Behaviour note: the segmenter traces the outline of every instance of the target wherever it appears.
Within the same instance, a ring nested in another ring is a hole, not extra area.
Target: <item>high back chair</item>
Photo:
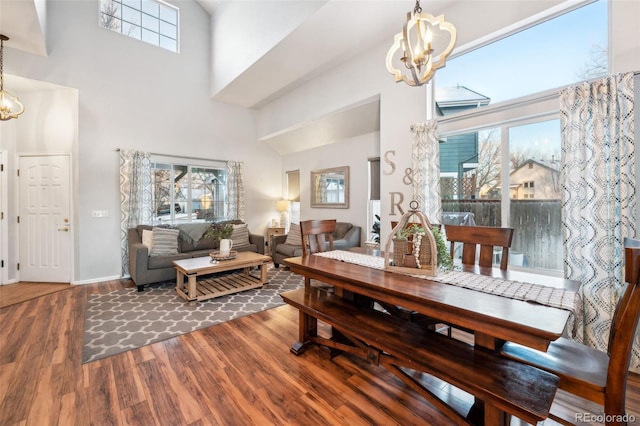
[[[500,269],[507,270],[508,264],[509,250],[511,246],[513,237],[514,229],[509,228],[478,226],[450,225],[445,225],[446,238],[450,243],[450,254],[452,259],[454,259],[454,254],[455,242],[463,243],[462,256],[462,263],[472,265],[477,264],[482,267],[489,267],[493,266],[494,247],[502,247],[502,253],[500,265]],[[479,256],[476,262],[476,253],[479,245]]]
[[[625,274],[626,288],[618,303],[612,320],[607,353],[565,338],[560,338],[550,344],[546,352],[541,352],[510,342],[505,343],[501,351],[501,355],[541,368],[560,377],[559,388],[567,392],[597,403],[603,405],[607,426],[626,424],[625,419],[625,406],[626,386],[634,339],[640,313],[640,290],[639,286],[640,266],[640,247],[625,247]],[[551,418],[563,424],[573,424],[552,414]]]
[[[328,248],[330,251],[334,249],[333,233],[336,229],[336,219],[332,219],[330,220],[308,220],[300,222],[300,226],[302,241],[302,246],[303,256],[308,256],[314,253],[322,252],[326,251],[326,242],[328,242]],[[305,286],[307,289],[310,285],[310,279],[305,276]]]
[[[329,250],[333,250],[333,233],[336,229],[336,222],[335,218],[330,220],[309,220],[300,222],[303,256],[307,256],[314,253],[326,251],[326,242],[329,241]]]

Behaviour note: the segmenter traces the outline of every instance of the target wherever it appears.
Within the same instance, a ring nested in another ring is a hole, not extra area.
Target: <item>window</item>
[[[380,158],[378,157],[368,159],[369,169],[369,197],[368,204],[367,227],[368,231],[365,240],[379,244],[380,242],[380,216],[381,212],[380,193]]]
[[[152,163],[152,177],[154,208],[154,224],[173,224],[191,222],[214,222],[226,219],[226,169],[223,164],[216,166],[202,166],[174,163],[167,161],[159,161]]]
[[[456,95],[465,87],[475,95],[466,94],[462,99],[475,103],[475,107],[482,107],[578,82],[606,75],[608,71],[607,55],[608,37],[608,13],[606,0],[599,0],[585,5],[521,31],[448,60],[446,66],[436,71],[436,85],[441,99],[439,104],[454,110],[458,105]],[[576,2],[567,2],[572,8]],[[444,95],[449,102],[444,103]],[[448,90],[455,92],[447,95]]]
[[[561,270],[562,266],[560,167],[560,124],[557,118],[508,122],[500,126],[445,137],[446,141],[440,144],[441,182],[471,180],[472,184],[463,184],[464,190],[457,189],[452,185],[441,184],[443,216],[461,221],[470,213],[476,225],[485,226],[509,226],[515,229],[509,264],[542,269]],[[471,155],[470,159],[452,160],[450,153],[452,147],[466,153],[459,158],[466,157],[476,149],[478,154]],[[496,262],[501,261],[498,252],[495,257]]]
[[[178,30],[179,10],[175,7],[158,0],[101,0],[99,26],[166,49],[174,52],[178,52]]]
[[[523,185],[524,190],[523,191],[523,198],[526,199],[528,198],[531,199],[535,198],[534,187],[534,183],[535,182],[532,181],[528,182],[524,182]]]
[[[288,199],[290,202],[290,216],[289,223],[300,223],[300,170],[294,170],[292,171],[286,171],[286,179],[287,187],[286,191]]]
[[[509,258],[509,265],[541,269],[557,275],[563,270],[562,253],[560,166],[561,143],[557,88],[583,80],[607,74],[607,0],[567,4],[572,8],[563,15],[554,15],[543,22],[448,61],[446,67],[438,71],[435,83],[435,113],[439,116],[441,185],[443,212],[456,221],[472,215],[477,225],[513,227],[515,231]],[[501,253],[495,253],[494,260],[500,262]],[[553,63],[552,67],[543,67],[542,63]]]

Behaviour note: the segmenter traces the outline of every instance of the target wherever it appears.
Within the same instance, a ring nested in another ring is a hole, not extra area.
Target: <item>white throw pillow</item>
[[[245,247],[250,245],[249,234],[248,228],[247,224],[234,224],[232,233],[230,239],[234,240],[233,241],[233,249],[238,248]]]
[[[290,227],[289,233],[287,235],[286,244],[294,245],[298,246],[302,246],[302,240],[301,236],[300,225],[296,223],[292,223]]]
[[[179,229],[174,229],[154,227],[153,230],[153,243],[150,256],[158,256],[178,254],[178,243]]]
[[[146,230],[146,229],[142,231],[142,244],[146,246],[150,253],[153,246],[153,231],[151,230]]]

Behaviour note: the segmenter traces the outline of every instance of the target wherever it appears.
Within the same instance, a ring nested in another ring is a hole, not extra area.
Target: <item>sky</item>
[[[436,81],[439,87],[453,87],[459,84],[490,98],[493,103],[564,86],[582,80],[577,74],[589,60],[593,45],[607,46],[607,6],[606,1],[601,0],[476,50],[447,61],[446,66],[437,71]]]

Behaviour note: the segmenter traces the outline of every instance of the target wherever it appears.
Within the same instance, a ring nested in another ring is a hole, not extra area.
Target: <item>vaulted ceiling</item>
[[[391,43],[394,34],[400,31],[406,15],[414,6],[414,0],[269,0],[269,7],[275,8],[275,16],[279,16],[277,7],[281,7],[283,16],[296,2],[305,2],[309,11],[306,16],[238,73],[211,93],[213,100],[246,107],[258,108],[312,79],[343,61],[387,40]],[[533,23],[541,12],[557,7],[566,0],[422,0],[423,11],[436,15],[446,13],[447,20],[455,23],[458,30],[457,48],[482,39],[497,31],[506,31],[517,22],[527,21]],[[371,99],[309,122],[274,134],[258,137],[282,154],[292,151],[294,145],[300,150],[299,140],[319,141],[337,140],[379,130],[378,113],[379,99]],[[0,32],[12,38],[4,45],[38,55],[47,55],[46,32],[46,10],[48,0],[0,0]],[[241,1],[251,5],[249,0],[196,0],[210,16],[214,17],[231,3]],[[287,64],[287,71],[282,73],[282,64]],[[361,123],[356,127],[343,123]]]
[[[415,6],[413,0],[295,0],[315,3],[315,11],[239,75],[212,95],[215,100],[248,107],[259,107],[363,50],[388,40],[399,31],[407,13]],[[486,35],[487,31],[493,31],[555,6],[563,1],[557,0],[534,1],[530,0],[507,1],[501,0],[422,0],[423,11],[436,15],[445,13],[448,20],[455,23],[459,30],[458,47]],[[47,55],[46,36],[46,16],[47,0],[0,0],[0,32],[12,38],[4,45],[39,55]],[[243,1],[247,0],[196,0],[211,16],[226,2]],[[294,0],[268,0],[275,7],[289,8]],[[281,64],[293,62],[296,66],[287,66],[287,73],[281,72]],[[482,15],[483,21],[477,20]]]

